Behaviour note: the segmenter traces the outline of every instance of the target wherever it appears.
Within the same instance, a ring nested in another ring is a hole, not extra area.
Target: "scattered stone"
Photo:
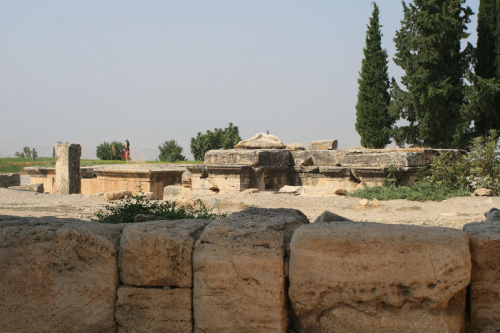
[[[493,190],[485,188],[478,188],[480,189],[476,189],[472,195],[473,196],[486,196],[490,197],[495,196],[495,194]]]
[[[263,133],[258,133],[251,138],[247,140],[240,141],[235,147],[237,149],[285,149],[286,145],[282,142],[280,138],[276,136]]]
[[[364,189],[366,185],[364,182],[360,182],[356,187],[357,190],[362,189]]]
[[[298,194],[302,193],[302,186],[292,186],[286,185],[280,189],[279,192],[282,193],[294,194]]]
[[[329,211],[325,211],[316,219],[314,223],[327,222],[333,222],[348,221],[352,221],[348,219],[339,215],[333,213]]]
[[[174,197],[180,195],[182,192],[182,188],[179,186],[174,185],[170,185],[165,187],[164,188],[164,197]]]
[[[160,221],[135,224],[125,227],[120,242],[119,264],[122,283],[133,286],[142,287],[163,287],[168,286],[173,287],[188,288],[192,287],[192,256],[194,244],[205,227],[210,222],[206,220],[177,220],[175,221]]]
[[[17,186],[10,186],[9,189],[25,191],[30,191],[39,193],[43,193],[44,191],[44,187],[42,183],[36,183],[38,184],[33,184]]]
[[[260,189],[255,188],[252,188],[248,189],[242,192],[242,193],[247,194],[253,194],[261,192],[258,190]]]
[[[301,143],[291,143],[293,144],[288,144],[286,147],[286,149],[294,151],[299,150],[305,150],[304,144],[303,146]]]
[[[118,200],[133,196],[131,191],[119,191],[117,192],[108,192],[104,193],[104,200],[107,201]]]
[[[376,198],[374,198],[371,203],[372,208],[373,207],[377,207],[381,205],[380,201]]]
[[[486,218],[486,222],[490,222],[489,223],[495,222],[495,224],[500,224],[500,210],[496,208],[493,208],[486,212],[484,214]]]
[[[339,195],[345,195],[349,192],[346,189],[342,188],[335,190],[334,194]]]
[[[118,289],[116,307],[116,319],[118,326],[118,332],[192,332],[192,318],[191,290],[179,288],[173,289],[147,288],[138,288],[127,286],[123,286]]]
[[[154,193],[155,192],[145,192],[144,195],[148,200],[155,200],[157,199]]]
[[[10,173],[6,174],[0,174],[0,188],[7,188],[13,186],[20,186],[21,184],[21,178],[20,174],[16,173]]]
[[[294,330],[298,332],[459,332],[464,330],[465,297],[470,278],[471,267],[468,235],[461,231],[449,229],[356,222],[336,222],[332,223],[314,223],[300,227],[294,233],[291,245],[289,298],[298,322]]]
[[[370,203],[368,199],[363,199],[357,204],[364,207],[370,206],[369,205]]]
[[[309,150],[336,150],[338,146],[338,141],[336,140],[323,140],[321,141],[315,141],[311,142],[309,146]]]
[[[3,221],[0,225],[0,332],[116,332],[114,313],[116,292],[118,286],[117,245],[122,226],[59,219],[49,217],[37,219],[21,218],[13,222]]]
[[[500,307],[500,285],[500,224],[484,223],[472,223],[464,225],[464,230],[470,234],[470,246],[473,268],[469,294],[470,312],[470,332],[497,332],[500,325],[500,313],[498,310]]]
[[[248,208],[238,213],[234,213],[227,220],[214,220],[207,227],[195,245],[193,268],[194,272],[194,285],[193,296],[195,332],[287,332],[288,322],[288,302],[285,293],[287,272],[285,259],[292,234],[297,227],[309,223],[305,215],[299,211],[290,209],[268,209]]]

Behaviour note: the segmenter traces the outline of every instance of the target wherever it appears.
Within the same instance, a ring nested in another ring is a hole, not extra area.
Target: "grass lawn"
[[[25,167],[46,167],[51,168],[55,167],[55,158],[40,157],[36,159],[36,162],[32,162],[31,158],[0,158],[0,174],[5,173],[12,173],[27,174],[24,170]],[[112,164],[130,164],[149,163],[153,164],[166,163],[164,162],[157,161],[137,162],[133,161],[129,162],[113,160],[109,161],[103,160],[90,160],[82,159],[80,162],[81,167],[82,166],[107,165]],[[180,162],[176,162],[173,164],[197,164],[204,163],[201,161],[184,161]]]

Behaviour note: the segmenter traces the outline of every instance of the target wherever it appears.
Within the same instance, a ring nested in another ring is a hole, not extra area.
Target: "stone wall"
[[[484,223],[469,224],[464,231],[450,229],[354,222],[319,222],[310,224],[302,213],[296,210],[249,208],[224,220],[180,220],[111,225],[49,217],[37,219],[0,216],[0,332],[359,332],[491,332],[500,326],[498,274],[499,267],[500,228]],[[469,285],[469,307],[466,306],[466,290]]]

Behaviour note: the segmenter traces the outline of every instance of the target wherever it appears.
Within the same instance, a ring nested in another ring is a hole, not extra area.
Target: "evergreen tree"
[[[475,67],[475,74],[470,74],[470,80],[473,86],[470,90],[468,110],[474,122],[475,135],[487,135],[490,129],[500,129],[500,40],[499,36],[500,30],[499,20],[500,2],[495,0],[481,0],[479,7],[477,33],[478,37],[475,55],[476,60]]]
[[[168,140],[170,141],[165,141],[163,144],[158,146],[158,148],[160,151],[158,158],[159,161],[173,162],[180,161],[185,161],[186,159],[182,154],[183,148],[179,146],[177,142],[174,140]]]
[[[219,149],[233,149],[234,147],[241,139],[238,126],[234,126],[231,122],[226,129],[215,128],[213,132],[208,129],[205,134],[198,132],[196,137],[191,138],[190,146],[191,148],[191,152],[195,160],[199,161],[203,161],[206,152],[210,150]]]
[[[364,57],[361,68],[360,77],[358,80],[359,87],[358,94],[358,99],[356,107],[356,129],[361,138],[361,146],[369,148],[384,148],[390,141],[391,128],[396,120],[389,114],[388,107],[390,102],[387,52],[381,46],[381,26],[379,20],[379,9],[375,2],[373,4],[374,8],[366,34],[365,48],[363,50]]]
[[[468,50],[461,50],[461,40],[467,37],[466,26],[472,13],[469,7],[464,7],[465,0],[414,0],[407,5],[403,0],[404,18],[401,22],[401,29],[396,32],[395,40],[397,52],[394,60],[406,73],[400,80],[406,90],[401,89],[393,78],[391,90],[392,99],[390,109],[393,115],[405,120],[408,124],[396,128],[393,135],[398,145],[428,146],[426,147],[445,148],[460,147],[465,140],[464,134],[468,126],[463,114],[465,95],[464,77],[469,63]]]

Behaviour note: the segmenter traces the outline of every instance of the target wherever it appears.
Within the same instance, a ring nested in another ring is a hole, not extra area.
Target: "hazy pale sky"
[[[159,152],[157,146],[174,138],[184,149],[183,154],[191,159],[189,141],[199,132],[226,127],[230,121],[238,126],[243,139],[268,130],[287,143],[299,142],[306,145],[315,140],[338,139],[340,148],[359,146],[359,136],[355,130],[355,107],[357,99],[358,79],[367,26],[373,9],[371,0],[336,1],[332,0],[254,0],[250,1],[218,0],[155,0],[145,1],[117,0],[44,0],[0,0],[0,157],[9,157],[26,146],[36,148],[40,156],[51,156],[54,144],[59,141],[82,144],[82,158],[95,158],[96,146],[104,142],[130,140],[133,160],[155,160]],[[389,52],[389,75],[399,77],[402,71],[392,62],[395,51],[393,38],[402,18],[402,3],[397,0],[378,0],[384,47]],[[470,42],[476,45],[476,15],[469,26]],[[479,0],[466,2],[476,14]]]

